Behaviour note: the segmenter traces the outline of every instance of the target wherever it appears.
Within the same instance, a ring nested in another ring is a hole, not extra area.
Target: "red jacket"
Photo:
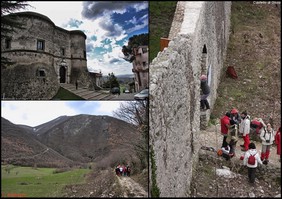
[[[252,120],[251,123],[252,125],[256,126],[256,134],[259,134],[260,130],[263,126],[263,124],[257,120]]]
[[[225,125],[230,125],[230,118],[228,116],[224,115],[221,119],[220,122],[221,120],[221,132],[222,134],[226,134],[227,136],[228,132],[228,127]]]
[[[281,155],[281,133],[280,128],[281,128],[280,126],[277,132],[276,131],[275,139],[275,143],[277,146],[277,154],[280,155]]]

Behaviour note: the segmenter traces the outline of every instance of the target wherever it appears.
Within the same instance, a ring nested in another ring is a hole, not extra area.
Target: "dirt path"
[[[122,176],[121,177],[117,177],[119,181],[120,185],[121,185],[124,192],[124,197],[148,197],[148,193],[137,183],[131,178],[130,177]]]

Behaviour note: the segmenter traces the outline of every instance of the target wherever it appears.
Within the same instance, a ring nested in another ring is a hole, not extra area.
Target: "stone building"
[[[149,88],[150,94],[150,122],[150,169],[150,187],[159,188],[160,197],[190,197],[190,187],[193,171],[198,160],[198,153],[200,146],[199,139],[200,128],[202,123],[208,121],[210,116],[210,110],[203,112],[200,111],[200,76],[205,73],[208,77],[208,82],[211,89],[211,93],[208,99],[212,110],[217,96],[217,90],[225,58],[229,36],[231,8],[231,1],[226,1],[222,2],[206,1],[202,2],[178,1],[175,14],[170,31],[168,47],[161,52],[157,56],[150,65],[150,84]]]
[[[148,88],[149,82],[149,75],[148,56],[148,46],[139,46],[135,48],[133,48],[133,54],[135,57],[135,58],[132,63],[133,63],[133,67],[132,72],[134,73],[135,77],[135,90],[138,92],[146,88]]]
[[[77,79],[80,85],[89,86],[89,76],[87,68],[86,49],[85,41],[87,36],[80,30],[69,31],[57,26],[46,16],[33,12],[18,12],[4,17],[16,17],[18,22],[23,24],[24,29],[19,29],[15,32],[6,38],[1,38],[1,57],[9,58],[13,63],[11,66],[1,67],[1,93],[2,97],[14,99],[50,99],[55,95],[59,88],[61,83],[66,84],[74,84]]]
[[[92,85],[92,86],[94,89],[95,90],[99,90],[103,89],[101,87],[103,83],[102,75],[101,71],[93,70],[95,71],[89,71],[91,81]]]

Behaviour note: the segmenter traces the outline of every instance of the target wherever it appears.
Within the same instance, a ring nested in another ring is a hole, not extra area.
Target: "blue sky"
[[[6,119],[15,124],[22,124],[27,125],[33,127],[52,120],[58,117],[63,115],[72,116],[80,114],[100,115],[104,115],[113,116],[113,111],[117,110],[120,107],[121,103],[126,103],[126,101],[1,101],[1,116]]]
[[[101,71],[105,75],[112,72],[116,75],[125,74],[132,74],[132,64],[124,60],[121,50],[123,45],[127,45],[128,40],[131,36],[144,33],[148,33],[148,1],[28,1],[27,3],[32,6],[18,11],[33,11],[45,15],[49,18],[58,26],[68,30],[82,30],[87,36],[86,45],[88,71]]]

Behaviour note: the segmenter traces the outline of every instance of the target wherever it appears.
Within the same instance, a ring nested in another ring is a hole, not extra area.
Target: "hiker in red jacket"
[[[262,127],[265,126],[265,125],[262,119],[260,118],[254,118],[251,122],[251,128],[255,129],[256,134],[258,135]]]
[[[223,147],[227,147],[228,144],[226,140],[227,138],[228,133],[228,129],[230,125],[230,114],[229,112],[225,112],[227,113],[220,119],[221,125],[221,133],[223,136],[223,140],[221,148]]]
[[[281,162],[281,128],[280,126],[277,132],[276,131],[275,139],[275,143],[277,146],[277,153],[280,157],[279,161]]]

